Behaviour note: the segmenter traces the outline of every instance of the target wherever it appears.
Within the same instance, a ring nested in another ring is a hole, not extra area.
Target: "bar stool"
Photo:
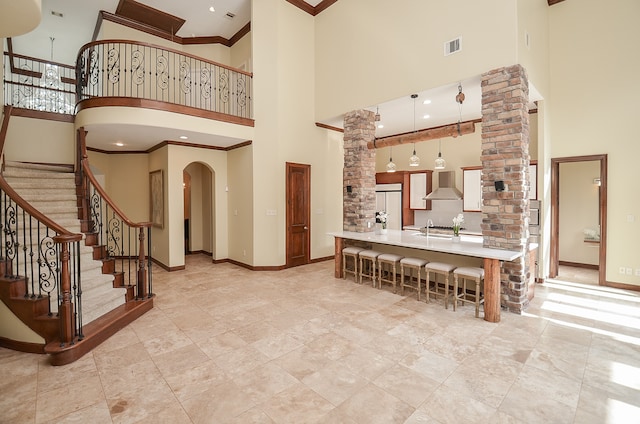
[[[397,266],[404,257],[399,255],[389,253],[385,253],[378,256],[378,269],[379,275],[378,280],[379,284],[378,288],[381,289],[383,282],[393,284],[394,293],[398,292],[397,291],[396,286],[396,270]]]
[[[484,269],[477,267],[461,267],[454,270],[454,312],[456,309],[457,301],[460,300],[463,304],[466,302],[475,304],[475,317],[479,317],[479,305],[484,303],[484,297],[480,290],[480,286],[484,281]],[[470,298],[471,295],[467,292],[467,282],[471,281],[471,280],[475,282],[475,294]],[[462,290],[459,294],[459,280],[462,279]]]
[[[450,264],[439,262],[430,262],[425,267],[427,275],[426,276],[426,302],[430,302],[430,294],[433,294],[437,298],[438,295],[444,295],[445,304],[445,308],[448,309],[449,287],[449,275],[456,267]],[[434,273],[434,286],[432,291],[430,287],[430,273]],[[443,278],[442,289],[439,285],[442,283],[438,283],[437,278],[440,274]]]
[[[363,278],[370,278],[372,282],[372,287],[376,288],[376,264],[377,258],[380,254],[380,252],[372,250],[364,250],[359,253],[359,276],[360,284],[364,283],[363,282]]]
[[[346,279],[347,273],[353,274],[354,278],[354,282],[358,282],[358,253],[366,249],[358,247],[345,247],[342,251],[342,263],[343,279]],[[353,269],[347,268],[347,259],[352,257],[353,261]]]
[[[429,261],[417,258],[408,258],[406,257],[400,260],[401,284],[401,294],[404,295],[404,291],[405,287],[416,289],[417,293],[417,300],[420,301],[421,289],[421,271]],[[416,286],[411,285],[414,269],[417,273],[416,280]],[[405,269],[409,271],[408,279],[410,284],[405,284]]]

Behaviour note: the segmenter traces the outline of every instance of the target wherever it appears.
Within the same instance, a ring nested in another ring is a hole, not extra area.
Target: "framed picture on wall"
[[[164,193],[163,174],[162,170],[158,170],[150,172],[150,204],[151,222],[154,227],[163,228],[164,226]]]

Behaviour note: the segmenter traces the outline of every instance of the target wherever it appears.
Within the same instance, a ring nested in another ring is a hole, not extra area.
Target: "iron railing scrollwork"
[[[76,96],[75,87],[76,80],[75,67],[16,54],[10,54],[5,51],[3,64],[4,68],[3,78],[4,88],[4,104],[26,109],[71,115],[75,113]]]
[[[90,43],[82,47],[79,53],[76,64],[78,102],[87,99],[103,97],[128,97],[159,101],[245,118],[252,119],[252,74],[181,52],[153,45],[121,40],[105,40]]]
[[[47,314],[51,317],[58,316],[61,320],[61,327],[66,338],[61,333],[61,344],[69,344],[83,338],[82,321],[82,287],[79,263],[80,257],[80,242],[82,235],[68,232],[35,210],[9,186],[4,177],[0,176],[0,235],[4,269],[3,278],[13,280],[23,279],[22,291],[26,299],[42,299],[47,302]],[[68,269],[67,274],[62,273],[66,265]]]
[[[147,222],[141,223],[132,222],[114,203],[99,184],[90,169],[86,149],[85,132],[81,127],[78,131],[78,146],[79,161],[78,176],[81,183],[83,224],[87,232],[96,238],[96,245],[102,246],[107,259],[114,262],[114,270],[125,286],[134,288],[135,299],[147,299],[153,296],[152,286],[151,257],[148,253],[151,246],[151,223]]]

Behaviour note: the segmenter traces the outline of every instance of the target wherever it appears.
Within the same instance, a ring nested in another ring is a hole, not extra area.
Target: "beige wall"
[[[248,264],[253,264],[254,245],[253,236],[253,222],[254,218],[253,197],[253,145],[230,150],[227,155],[228,165],[228,230],[230,235],[228,243],[229,259]]]
[[[547,0],[517,0],[517,27],[514,36],[517,40],[517,63],[521,64],[527,71],[530,85],[535,86],[535,90],[540,93],[543,97],[548,96],[549,90],[549,68],[548,45],[549,41],[548,20],[548,14],[549,8]]]
[[[166,267],[172,266],[171,262],[170,241],[167,214],[168,207],[167,188],[168,150],[168,145],[154,151],[149,154],[149,172],[159,170],[163,170],[164,198],[164,227],[162,228],[151,226],[151,255],[153,259],[158,261]],[[179,222],[175,224],[182,230],[183,223]],[[180,181],[182,181],[182,176],[180,173]]]
[[[254,256],[252,265],[281,265],[285,263],[285,163],[291,162],[311,165],[311,197],[312,219],[311,224],[312,258],[333,255],[333,240],[326,236],[326,231],[340,229],[342,208],[342,149],[333,134],[315,126],[315,95],[314,18],[291,4],[278,0],[253,0],[252,5],[252,34],[254,81],[255,115],[256,122],[253,149]],[[267,210],[276,210],[276,216],[267,216]]]
[[[83,126],[88,128],[92,124],[116,124],[147,125],[162,128],[180,129],[214,135],[216,134],[236,138],[240,140],[252,140],[254,135],[254,128],[251,127],[180,114],[157,110],[126,107],[100,107],[81,110],[76,116],[75,123],[76,128]]]
[[[640,168],[636,163],[640,153],[640,147],[633,124],[636,120],[637,77],[640,73],[640,57],[636,50],[621,46],[621,40],[640,40],[640,28],[636,22],[640,12],[640,2],[633,0],[618,0],[613,7],[610,3],[595,0],[564,1],[549,8],[551,89],[550,93],[551,157],[561,157],[600,154],[608,154],[608,213],[607,264],[606,277],[608,281],[640,285],[640,277],[633,275],[621,275],[618,271],[619,267],[640,268],[640,261],[637,254],[640,237],[640,198],[630,183],[640,180]],[[594,31],[594,22],[599,27]],[[628,216],[634,221],[628,223]]]
[[[599,244],[584,242],[584,230],[599,230],[599,187],[593,183],[594,178],[600,178],[600,161],[590,161],[588,162],[578,162],[564,163],[560,165],[559,192],[559,260],[582,264],[599,265]]]
[[[317,16],[315,22],[315,84],[317,96],[315,116],[317,120],[335,117],[351,111],[427,89],[437,87],[464,79],[498,67],[516,64],[516,37],[517,19],[516,2],[509,0],[461,0],[456,2],[438,1],[395,0],[392,5],[382,0],[350,0],[337,2]],[[463,36],[462,51],[444,58],[442,45],[458,36]]]
[[[126,215],[131,220],[135,222],[148,222],[150,219],[150,199],[149,195],[150,189],[148,156],[141,154],[119,154],[115,155],[109,155],[109,164],[108,173],[105,172],[106,188],[107,193],[115,203]]]
[[[244,65],[247,72],[252,72],[252,49],[251,42],[252,38],[251,33],[248,33],[234,44],[230,49],[230,60],[229,64],[233,67],[239,68]]]
[[[99,40],[107,40],[111,39],[126,40],[133,40],[153,44],[180,51],[197,56],[226,65],[230,65],[230,49],[222,44],[192,45],[184,45],[176,43],[161,37],[157,37],[119,24],[108,21],[103,21]]]
[[[11,116],[4,150],[5,160],[20,161],[26,161],[63,164],[73,164],[75,160],[75,137],[74,124],[39,119],[35,119]]]
[[[18,318],[11,311],[1,300],[0,303],[0,337],[5,338],[3,339],[19,342],[29,343],[44,344],[45,340],[40,336],[28,327]]]

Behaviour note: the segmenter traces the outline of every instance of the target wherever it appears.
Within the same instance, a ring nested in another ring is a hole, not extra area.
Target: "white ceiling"
[[[414,123],[414,101],[410,97],[413,93],[375,105],[362,105],[362,107],[374,111],[378,108],[384,128],[376,129],[376,137],[383,137],[457,122],[461,115],[462,121],[481,118],[481,101],[480,76],[460,81],[454,81],[448,85],[429,90],[419,91],[415,104],[415,128]],[[77,53],[84,44],[90,42],[100,9],[114,13],[120,0],[42,0],[42,23],[30,33],[12,38],[14,53],[47,59],[51,56],[52,44],[49,37],[55,38],[53,45],[53,61],[74,65]],[[179,17],[187,21],[177,33],[180,37],[201,36],[220,36],[229,39],[251,20],[251,0],[188,0],[189,7],[185,7],[184,2],[172,0],[137,0],[141,3]],[[146,150],[165,140],[180,140],[179,136],[184,135],[189,138],[186,142],[221,147],[227,147],[246,141],[232,138],[193,132],[178,131],[158,127],[97,125],[89,128],[88,146],[104,150]],[[338,116],[321,122],[336,127],[343,128],[343,116]],[[460,82],[466,98],[461,108],[455,100]],[[310,5],[315,6],[322,0],[306,0]],[[232,19],[225,18],[227,11],[237,15]],[[539,98],[532,89],[530,96],[533,101]],[[118,148],[114,146],[117,141],[123,142],[126,146]],[[62,18],[52,15],[52,11],[64,14]],[[429,105],[422,104],[427,99],[432,100]],[[214,14],[208,10],[213,5],[215,9]],[[428,114],[428,119],[422,118]]]

